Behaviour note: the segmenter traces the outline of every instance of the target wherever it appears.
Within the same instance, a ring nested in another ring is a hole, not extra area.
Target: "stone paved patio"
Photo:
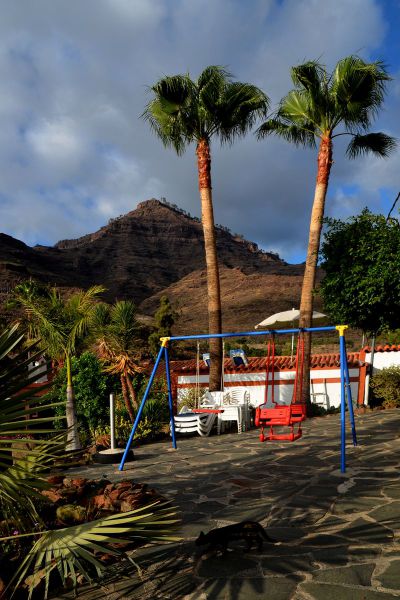
[[[78,596],[83,600],[93,600],[106,597],[110,600],[136,599],[237,600],[267,599],[272,600],[367,600],[400,598],[400,410],[387,410],[357,417],[359,446],[354,449],[349,438],[347,449],[348,470],[344,476],[339,472],[339,419],[337,415],[306,421],[303,438],[294,443],[259,443],[257,431],[200,438],[178,439],[178,451],[166,443],[148,445],[135,449],[135,459],[121,474],[116,467],[89,467],[76,470],[83,477],[99,477],[104,474],[111,480],[131,478],[156,488],[172,500],[182,513],[181,543],[143,548],[134,556],[144,571],[143,580],[139,579],[135,570],[125,564],[114,567],[101,585],[83,587]],[[237,522],[244,519],[257,519],[280,544],[274,545],[265,544],[263,551],[245,551],[240,543],[232,543],[230,551],[223,556],[214,552],[201,555],[193,542],[201,531]],[[67,593],[59,598],[72,598]]]

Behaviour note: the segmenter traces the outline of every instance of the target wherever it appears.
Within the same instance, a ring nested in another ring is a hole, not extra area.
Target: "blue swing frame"
[[[341,406],[341,450],[340,469],[342,473],[346,473],[346,424],[345,420],[346,398],[349,412],[353,445],[357,447],[357,439],[351,390],[344,331],[348,329],[346,325],[274,330],[211,334],[206,334],[168,337],[160,338],[161,346],[135,419],[119,468],[122,472],[138,425],[158,368],[162,358],[164,357],[166,373],[172,442],[173,448],[177,449],[174,421],[172,393],[169,360],[168,343],[176,341],[236,337],[278,335],[305,332],[337,331],[339,335],[340,351]]]

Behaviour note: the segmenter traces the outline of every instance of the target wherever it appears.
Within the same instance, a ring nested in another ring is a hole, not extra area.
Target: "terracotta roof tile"
[[[385,345],[380,345],[376,346],[374,351],[377,352],[387,352],[396,351],[394,352],[400,351],[400,344],[396,345],[396,344],[391,345],[387,344]],[[367,346],[363,348],[363,352],[368,353],[372,352],[371,351],[371,346]]]
[[[266,367],[266,356],[262,357],[247,357],[248,365],[234,366],[231,358],[225,358],[224,363],[224,371],[227,373],[253,372],[264,371]],[[311,368],[315,369],[322,368],[334,368],[340,366],[340,357],[339,353],[334,353],[330,354],[316,354],[311,356]],[[170,365],[171,369],[174,373],[191,373],[196,372],[196,359],[171,361]],[[295,370],[295,357],[285,356],[277,356],[275,359],[275,370]],[[350,368],[358,367],[364,363],[360,359],[360,352],[353,352],[347,355],[349,369]],[[208,368],[201,359],[200,364],[200,373],[208,373]]]

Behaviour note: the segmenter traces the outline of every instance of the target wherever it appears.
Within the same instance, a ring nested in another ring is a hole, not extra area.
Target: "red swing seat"
[[[256,417],[255,421],[256,425],[261,427],[260,441],[275,440],[283,440],[294,441],[302,436],[302,431],[300,423],[306,419],[306,407],[302,404],[292,404],[288,405],[277,405],[271,408],[264,408],[262,405],[256,409]],[[275,432],[273,427],[290,427],[290,432]],[[264,433],[264,428],[269,428],[269,432]],[[294,429],[297,423],[297,430]]]
[[[301,422],[306,419],[306,407],[305,403],[296,403],[297,383],[299,380],[301,385],[303,373],[304,345],[303,335],[300,333],[296,356],[296,367],[295,382],[293,394],[292,403],[288,405],[280,405],[275,402],[274,397],[274,381],[275,351],[274,340],[268,344],[268,349],[266,375],[266,392],[265,390],[266,403],[256,408],[255,425],[261,427],[260,441],[277,440],[295,441],[302,436]],[[272,401],[274,406],[267,407],[268,388],[269,376],[270,371],[272,374]],[[278,432],[274,431],[274,427],[286,428],[289,427],[289,432]],[[263,431],[267,428],[267,432]]]

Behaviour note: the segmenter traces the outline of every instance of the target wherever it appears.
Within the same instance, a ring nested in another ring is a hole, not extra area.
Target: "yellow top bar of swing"
[[[162,337],[160,338],[161,344],[161,346],[164,347],[168,346],[168,343],[170,339],[170,337]]]
[[[337,324],[336,329],[339,333],[339,336],[342,337],[344,336],[344,332],[348,327],[348,325],[338,325]]]

